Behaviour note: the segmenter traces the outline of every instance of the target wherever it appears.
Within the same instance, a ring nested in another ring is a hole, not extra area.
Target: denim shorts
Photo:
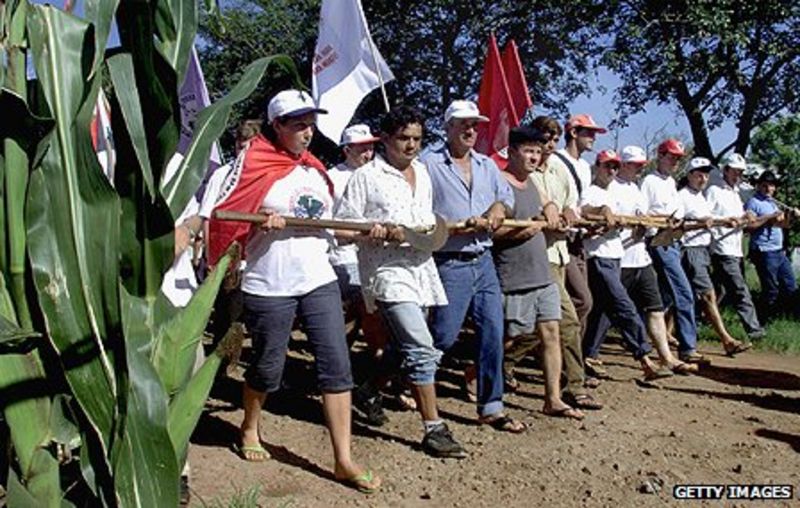
[[[559,289],[555,282],[544,286],[527,290],[512,292],[503,294],[503,302],[507,336],[512,338],[533,333],[538,322],[557,321],[561,319],[561,301]]]
[[[253,348],[252,361],[244,376],[248,386],[257,391],[271,393],[279,389],[286,358],[288,344],[295,316],[299,316],[313,352],[318,386],[323,393],[337,393],[352,390],[353,384],[348,346],[346,341],[344,320],[340,292],[336,282],[330,282],[303,295],[287,297],[268,297],[243,293],[244,321],[252,338]]]
[[[433,346],[433,338],[428,328],[424,308],[414,302],[387,302],[377,301],[377,305],[380,313],[391,334],[393,345],[399,354],[401,370],[411,383],[417,385],[426,385],[433,384],[438,366],[443,353]]]

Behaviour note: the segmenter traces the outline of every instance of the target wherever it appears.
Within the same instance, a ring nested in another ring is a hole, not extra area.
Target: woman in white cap
[[[267,213],[267,220],[257,229],[243,223],[212,221],[210,225],[210,262],[214,264],[225,247],[236,239],[245,242],[246,267],[242,279],[244,318],[253,342],[252,362],[246,372],[243,393],[244,416],[238,448],[241,458],[250,461],[264,461],[270,456],[261,443],[260,428],[261,410],[268,393],[276,392],[280,387],[287,347],[295,317],[299,317],[314,353],[318,388],[322,393],[324,415],[330,433],[334,454],[336,479],[363,492],[372,492],[380,486],[380,479],[353,462],[351,456],[351,391],[353,384],[340,295],[335,273],[328,260],[330,234],[324,230],[287,227],[284,216],[303,218],[331,218],[333,205],[333,186],[322,163],[307,151],[313,136],[317,113],[323,113],[306,92],[287,90],[277,94],[269,103],[264,134],[256,137],[246,152],[238,160],[230,186],[217,209]]]

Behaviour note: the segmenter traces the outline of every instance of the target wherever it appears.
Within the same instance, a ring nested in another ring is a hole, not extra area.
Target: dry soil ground
[[[442,412],[454,432],[471,453],[468,459],[460,461],[428,458],[417,448],[422,430],[418,416],[411,412],[389,411],[390,423],[377,429],[354,423],[354,452],[358,460],[378,472],[385,482],[381,492],[365,496],[332,481],[330,450],[317,395],[310,393],[314,375],[304,353],[293,353],[287,366],[288,390],[270,400],[263,414],[264,436],[273,460],[258,464],[244,462],[230,450],[242,415],[240,408],[241,370],[217,384],[193,440],[191,450],[193,506],[208,504],[228,506],[238,493],[261,487],[260,506],[626,506],[701,505],[700,501],[678,501],[671,497],[675,484],[792,484],[795,499],[787,502],[704,502],[708,506],[800,506],[800,358],[753,352],[731,360],[719,354],[720,348],[706,350],[714,362],[697,376],[670,378],[653,387],[638,383],[639,373],[629,356],[612,344],[604,354],[611,376],[594,393],[608,406],[602,411],[590,412],[583,422],[545,417],[540,413],[543,389],[540,372],[533,368],[522,369],[523,390],[506,398],[507,410],[531,426],[525,435],[508,435],[474,424],[474,406],[464,401],[458,387],[459,370],[444,370],[438,390]]]

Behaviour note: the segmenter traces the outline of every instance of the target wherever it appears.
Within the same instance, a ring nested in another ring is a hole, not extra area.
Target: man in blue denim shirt
[[[513,192],[493,161],[473,150],[477,135],[477,123],[489,120],[481,115],[473,102],[457,100],[450,105],[445,114],[446,142],[425,151],[420,158],[428,167],[433,189],[433,212],[449,221],[465,221],[467,229],[456,231],[446,244],[434,257],[450,305],[432,308],[431,325],[435,346],[442,351],[448,351],[456,341],[468,310],[474,321],[478,337],[477,374],[477,408],[480,421],[499,430],[517,433],[525,431],[525,424],[510,418],[503,413],[503,318],[502,293],[490,250],[492,233],[511,212],[513,205]]]
[[[782,307],[786,309],[792,309],[797,291],[797,287],[791,264],[784,250],[782,228],[790,226],[791,214],[782,212],[773,198],[778,182],[776,175],[771,171],[767,170],[759,176],[756,182],[756,194],[745,204],[745,210],[754,214],[756,218],[747,226],[751,233],[749,248],[749,256],[756,268],[760,281],[762,293],[762,320],[768,320]],[[781,293],[788,298],[782,300],[784,304],[778,304]]]

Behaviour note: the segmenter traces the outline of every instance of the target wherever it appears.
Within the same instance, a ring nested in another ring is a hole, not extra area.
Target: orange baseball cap
[[[685,152],[684,145],[680,141],[676,139],[671,138],[664,141],[659,145],[657,150],[659,154],[669,153],[676,156],[684,156]]]
[[[596,164],[611,162],[615,162],[617,165],[621,165],[621,159],[619,155],[616,151],[608,149],[599,152],[596,159]]]
[[[566,133],[573,128],[581,128],[594,130],[600,133],[606,133],[607,129],[598,125],[589,114],[580,114],[571,116],[565,125],[564,129]]]

